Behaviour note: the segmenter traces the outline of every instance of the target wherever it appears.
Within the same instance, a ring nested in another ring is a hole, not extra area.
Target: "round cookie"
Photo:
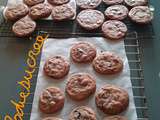
[[[96,120],[96,115],[94,111],[90,108],[85,106],[80,106],[82,107],[78,107],[73,110],[70,114],[69,116],[69,120]]]
[[[93,63],[93,67],[95,71],[101,74],[109,75],[116,74],[122,71],[123,67],[123,62],[121,58],[115,54],[111,52],[104,52],[100,54],[94,59],[92,65]]]
[[[56,79],[64,78],[63,77],[68,74],[70,67],[70,65],[68,61],[67,60],[66,61],[64,57],[60,56],[56,56],[49,58],[45,63],[44,68],[43,68],[46,75]]]
[[[40,96],[39,101],[39,108],[41,111],[42,112],[47,114],[51,114],[56,112],[63,108],[65,99],[64,96],[64,94],[59,88],[55,87],[48,87],[50,88],[46,88],[45,91],[44,89]]]
[[[117,20],[121,20],[125,19],[128,15],[128,11],[129,12],[127,8],[128,7],[126,7],[123,5],[114,5],[109,7],[105,10],[105,14],[108,19]]]
[[[92,44],[85,42],[80,42],[78,43],[72,46],[74,47],[71,48],[71,52],[70,53],[73,60],[74,61],[80,63],[84,63],[93,61],[93,60],[96,56],[96,50],[95,46],[92,45]]]
[[[123,22],[116,20],[109,20],[103,23],[105,24],[102,25],[102,29],[103,35],[107,38],[114,40],[118,40],[124,38],[127,32],[127,27]]]
[[[129,15],[130,19],[134,22],[141,24],[146,24],[152,21],[153,17],[153,13],[151,12],[149,7],[147,6],[135,6],[137,7],[133,7],[130,11],[128,15]]]
[[[21,37],[29,36],[32,32],[33,33],[36,27],[36,22],[35,22],[30,18],[27,16],[23,18],[14,23],[12,27],[12,31],[14,32],[16,36]]]
[[[105,18],[104,17],[103,13],[97,10],[87,9],[86,10],[82,10],[78,15],[77,17],[77,21],[81,27],[85,28],[83,29],[91,30],[99,28],[103,23]]]
[[[29,6],[33,6],[44,2],[46,0],[23,0],[24,3]]]
[[[77,6],[78,6],[82,9],[93,9],[99,6],[102,1],[103,0],[76,0],[76,2]]]
[[[149,0],[124,0],[125,4],[130,7],[140,6],[147,5],[148,1]]]
[[[63,119],[52,117],[48,117],[43,119],[41,120],[61,120]]]
[[[61,5],[69,2],[71,0],[48,0],[49,3],[53,5]]]
[[[83,100],[87,98],[93,93],[95,92],[96,88],[96,83],[95,81],[89,74],[85,73],[80,73],[76,74],[70,77],[67,83],[66,87],[66,91],[67,93],[72,99],[77,100]]]
[[[127,92],[123,89],[119,87],[112,85],[106,85],[100,89],[97,93],[95,97],[95,101],[98,108],[104,112],[106,114],[112,115],[116,115],[126,110],[129,104],[129,96]]]
[[[44,3],[40,3],[42,4],[38,4],[30,8],[30,14],[29,14],[32,19],[35,20],[43,18],[45,18],[49,17],[50,13],[51,15],[52,9],[51,5]]]
[[[75,14],[73,9],[69,4],[66,4],[62,5],[53,7],[52,12],[52,16],[53,20],[58,21],[69,20],[74,17]]]
[[[107,5],[112,5],[119,4],[123,3],[123,0],[103,0],[103,2]]]
[[[115,115],[113,116],[106,117],[102,120],[128,120],[126,117],[118,115]]]
[[[12,21],[16,21],[27,15],[29,11],[29,8],[24,4],[16,4],[18,5],[11,6],[6,8],[4,13],[4,17],[8,20]]]

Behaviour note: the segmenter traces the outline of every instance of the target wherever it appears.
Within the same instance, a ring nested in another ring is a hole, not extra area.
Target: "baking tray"
[[[152,24],[151,24],[144,26],[138,26],[127,19],[127,20],[124,21],[128,27],[128,33],[125,39],[125,44],[126,52],[129,62],[131,73],[131,79],[133,87],[133,91],[135,102],[138,118],[138,120],[147,120],[149,119],[148,112],[147,97],[146,99],[145,93],[143,67],[143,60],[142,62],[143,54],[143,50],[141,42],[142,38],[144,40],[143,41],[152,39],[152,36],[154,36],[153,31]],[[56,38],[69,37],[76,37],[81,36],[86,37],[90,36],[94,37],[103,36],[100,30],[101,29],[90,32],[86,31],[78,26],[76,22],[75,21],[63,22],[54,23],[53,21],[49,21],[39,20],[38,23],[36,31],[32,34],[30,40],[34,39],[38,32],[39,31],[44,31],[49,33],[51,38],[52,37]],[[2,16],[0,16],[0,38],[3,38],[3,39],[0,39],[1,44],[15,44],[17,43],[17,39],[22,41],[23,43],[24,39],[29,39],[27,38],[16,38],[16,36],[12,33],[11,28],[12,23],[9,23],[4,20]],[[29,120],[34,95],[35,85],[36,87],[37,72],[33,76],[32,85],[32,93],[28,99],[25,110],[23,111],[25,112],[24,116],[24,120]],[[107,6],[101,5],[100,4],[99,10],[104,11],[106,7]],[[8,42],[4,42],[4,39],[5,38],[7,39],[9,38]],[[32,43],[33,42],[28,42],[30,48]],[[40,55],[37,60],[40,61]],[[3,109],[3,107],[1,111],[1,107],[0,110],[1,112]],[[38,72],[38,67],[37,65],[37,70]]]

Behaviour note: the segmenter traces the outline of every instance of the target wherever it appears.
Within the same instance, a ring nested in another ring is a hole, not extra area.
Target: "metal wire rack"
[[[37,27],[35,31],[35,32],[30,36],[35,37],[38,32],[40,31],[44,31],[49,33],[51,38],[60,37],[71,37],[80,35],[81,36],[98,36],[102,36],[101,30],[99,29],[98,29],[94,31],[89,31],[85,30],[78,25],[75,21],[59,22],[55,22],[46,20],[40,20],[38,21],[37,22]],[[153,33],[152,25],[150,24],[146,26],[138,26],[131,22],[127,19],[124,21],[128,28],[128,31],[131,32],[136,31],[142,33],[146,35],[150,35],[147,33]],[[13,23],[8,22],[4,20],[3,21],[1,25],[0,23],[0,37],[16,37],[12,31],[12,25]]]
[[[35,23],[37,23],[37,27],[35,31],[32,35],[34,37],[38,32],[39,31],[45,31],[49,33],[50,35],[50,37],[71,37],[77,35],[86,36],[84,35],[91,36],[101,36],[101,31],[100,29],[96,29],[98,30],[88,32],[88,31],[83,29],[73,20],[74,21],[55,22],[51,20],[39,20]],[[1,10],[0,13],[0,36],[5,37],[15,37],[15,36],[12,31],[12,24],[14,23],[9,22],[4,19]],[[137,32],[148,33],[153,33],[152,25],[150,24],[146,26],[138,26],[133,23],[127,18],[125,21],[124,19],[124,21],[128,28],[129,32],[133,32],[136,29]],[[107,7],[106,5],[102,3],[97,9],[103,12],[104,12]],[[82,10],[78,8],[77,8],[77,14]]]
[[[145,89],[144,84],[143,67],[142,61],[141,56],[142,58],[142,52],[141,47],[139,41],[137,32],[131,32],[129,33],[128,33],[125,39],[125,46],[126,52],[129,62],[131,74],[132,87],[133,91],[136,108],[137,112],[138,118],[137,120],[148,120],[148,110],[145,93],[144,90]],[[38,70],[39,67],[37,65],[37,72],[33,75],[33,79],[31,85],[32,83],[32,92],[30,96],[26,105],[27,106],[25,110],[25,119],[28,120],[29,120],[30,116],[30,115],[32,104],[33,99],[34,95],[34,91],[35,89],[37,76]],[[80,34],[85,35],[83,34],[85,33],[78,33],[78,34],[74,34],[75,37],[80,36],[81,36]],[[39,56],[38,61],[40,61],[40,57]],[[85,34],[86,35],[91,35],[89,34]]]

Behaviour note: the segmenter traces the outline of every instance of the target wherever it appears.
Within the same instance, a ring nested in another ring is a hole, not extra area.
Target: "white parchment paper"
[[[6,18],[4,12],[5,14],[5,10],[7,9],[7,7],[15,5],[21,3],[23,3],[23,0],[8,0],[6,7],[4,9],[3,14],[4,18]],[[69,0],[71,1],[66,4],[68,4],[73,8],[75,15],[72,19],[73,21],[76,17],[76,4],[75,0]],[[52,20],[51,14],[48,18],[44,18],[47,20]],[[50,4],[47,2],[47,0],[45,0],[45,4],[46,3]],[[55,7],[52,5],[51,5],[51,6]]]
[[[94,98],[95,94],[91,96],[87,99],[83,101],[79,102],[78,102],[71,100],[66,94],[64,108],[59,112],[55,114],[50,115],[46,115],[41,113],[38,108],[38,105],[39,97],[43,89],[47,87],[54,86],[56,86],[60,88],[65,92],[65,87],[67,80],[68,76],[69,76],[75,73],[82,72],[88,73],[94,77],[96,79],[97,89],[96,91],[106,84],[111,84],[119,86],[128,91],[130,100],[129,106],[127,110],[123,113],[121,114],[128,117],[128,120],[136,120],[137,116],[134,102],[133,97],[132,87],[130,77],[130,71],[128,61],[126,55],[123,41],[113,43],[109,41],[104,38],[98,37],[92,37],[90,38],[78,38],[58,39],[50,39],[46,40],[43,47],[41,60],[37,83],[34,97],[32,109],[31,116],[30,120],[40,120],[45,117],[52,116],[61,118],[64,120],[68,120],[68,116],[71,111],[76,107],[78,106],[85,105],[92,108],[96,113],[97,115],[97,120],[102,120],[105,115],[100,111],[97,108],[95,104],[95,100]],[[114,52],[120,56],[123,59],[124,63],[124,68],[121,74],[114,76],[107,76],[101,75],[95,72],[93,69],[91,64],[77,64],[72,61],[70,57],[70,50],[71,46],[80,41],[85,41],[90,42],[96,46],[98,51],[98,53],[102,51],[110,51]],[[43,68],[44,62],[50,57],[55,55],[61,55],[66,57],[70,62],[71,66],[69,74],[64,78],[61,80],[56,80],[45,76],[43,72]]]

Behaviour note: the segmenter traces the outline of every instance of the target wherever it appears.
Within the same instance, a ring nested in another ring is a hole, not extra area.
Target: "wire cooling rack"
[[[131,78],[134,97],[136,107],[138,118],[138,120],[148,120],[149,118],[148,114],[147,99],[145,95],[144,79],[143,72],[143,63],[142,59],[143,55],[143,49],[140,43],[142,39],[145,40],[151,39],[153,35],[153,31],[152,26],[151,24],[144,26],[138,26],[131,22],[128,19],[124,21],[128,28],[128,33],[125,39],[125,47],[127,55],[129,62],[131,74]],[[69,37],[76,37],[80,36],[83,37],[87,36],[87,37],[91,36],[100,37],[102,36],[100,29],[90,32],[83,29],[74,21],[62,22],[57,22],[41,20],[37,22],[37,26],[36,31],[32,34],[32,38],[33,38],[37,35],[38,31],[44,31],[49,33],[50,37],[54,38]],[[38,67],[37,66],[37,70],[33,77],[31,89],[32,93],[28,99],[25,110],[24,111],[24,118],[25,120],[29,120],[30,119],[30,115],[35,88],[38,71]],[[0,37],[15,37],[15,36],[12,32],[11,28],[12,24],[7,22],[3,19],[1,19],[0,30]],[[98,8],[102,11],[104,11],[106,7],[107,6],[102,5]],[[40,62],[40,57],[38,57],[38,61]]]
[[[126,52],[129,62],[131,74],[132,87],[133,91],[136,108],[137,112],[138,118],[137,120],[148,120],[148,115],[147,98],[146,99],[144,88],[145,90],[144,83],[143,69],[142,56],[142,50],[140,45],[138,36],[137,32],[133,31],[128,33],[125,39],[125,46]],[[37,72],[33,75],[32,86],[31,91],[32,91],[31,95],[28,100],[26,105],[25,114],[24,113],[25,120],[29,120],[31,111],[32,103],[34,95],[34,90],[35,90],[37,75],[39,66],[38,68],[37,66]],[[77,33],[79,34],[73,33],[73,36],[76,37],[83,35],[84,36],[90,36],[90,34],[86,33]],[[39,56],[38,61],[40,61],[40,57]]]
[[[37,23],[37,27],[35,31],[32,35],[33,36],[35,36],[38,32],[39,31],[45,31],[49,33],[50,35],[50,37],[71,37],[77,35],[83,36],[87,35],[88,36],[101,36],[101,31],[100,29],[94,30],[96,31],[89,32],[81,28],[73,19],[73,21],[55,22],[51,21],[53,20],[40,20],[35,23]],[[15,36],[12,31],[12,25],[13,23],[6,21],[5,20],[1,11],[0,12],[0,36],[7,37],[15,37]],[[127,19],[124,21],[128,28],[129,32],[133,32],[135,28],[137,32],[142,32],[143,34],[147,32],[152,33],[153,33],[153,30],[151,25],[143,26],[139,26],[129,21],[131,20]],[[107,7],[109,7],[102,3],[97,9],[103,12],[103,14],[105,10]],[[78,7],[77,9],[77,14],[81,11]]]
[[[89,31],[85,30],[78,25],[75,21],[54,22],[49,20],[40,20],[38,21],[37,22],[37,27],[35,31],[31,36],[34,37],[40,31],[44,31],[49,33],[51,38],[60,37],[73,37],[78,35],[81,36],[102,36],[101,30],[99,29],[98,29],[94,31]],[[150,35],[147,33],[153,33],[152,25],[150,24],[146,26],[138,26],[135,24],[131,22],[127,19],[124,21],[128,28],[129,33],[130,32],[137,31],[139,34],[139,32],[146,35],[144,36]],[[2,23],[0,25],[0,37],[17,37],[13,34],[12,29],[12,25],[13,23],[5,21],[4,19],[1,19]]]

